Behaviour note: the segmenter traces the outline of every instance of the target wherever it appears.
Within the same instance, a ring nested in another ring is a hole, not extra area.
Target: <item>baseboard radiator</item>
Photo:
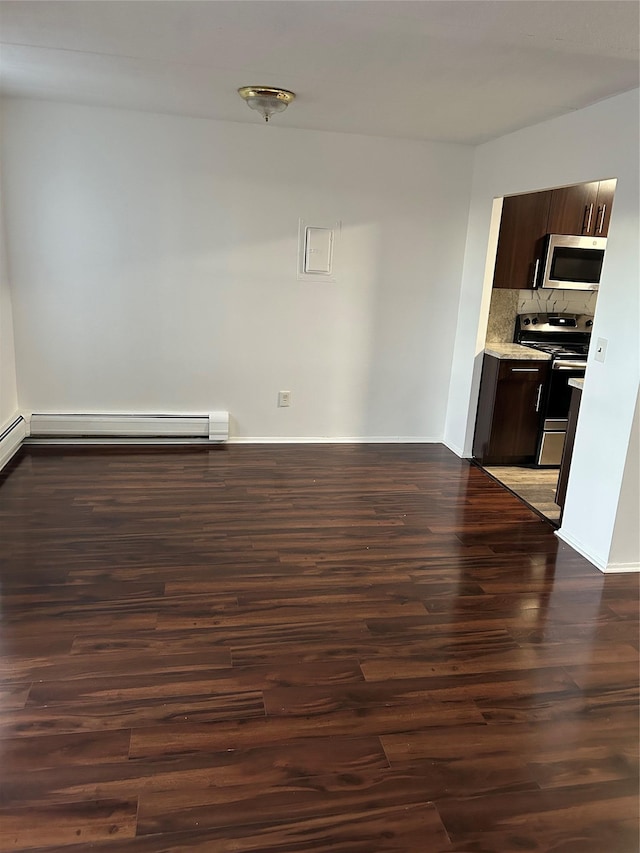
[[[229,412],[212,412],[203,414],[118,414],[114,413],[94,414],[32,413],[30,420],[28,443],[142,443],[147,444],[224,442],[229,438]]]
[[[27,433],[27,427],[26,422],[23,416],[19,415],[3,429],[0,432],[0,470],[6,465],[18,450],[22,444]]]

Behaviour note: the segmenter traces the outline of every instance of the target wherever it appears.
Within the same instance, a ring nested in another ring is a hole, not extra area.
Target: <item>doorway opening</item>
[[[485,472],[557,528],[561,521],[579,409],[598,297],[598,280],[587,280],[576,266],[573,280],[555,282],[547,274],[552,246],[567,244],[566,254],[579,250],[582,264],[592,242],[603,257],[617,179],[608,179],[496,199],[487,254],[484,303],[487,320],[473,446],[473,459]]]

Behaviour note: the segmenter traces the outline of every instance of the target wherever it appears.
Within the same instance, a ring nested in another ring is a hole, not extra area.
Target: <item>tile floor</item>
[[[489,466],[484,469],[493,477],[509,489],[544,516],[555,523],[559,522],[561,509],[555,502],[555,493],[560,469],[540,469],[522,466]]]

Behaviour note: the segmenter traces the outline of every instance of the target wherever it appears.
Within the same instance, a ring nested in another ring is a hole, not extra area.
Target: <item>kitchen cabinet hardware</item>
[[[536,258],[535,262],[533,275],[531,285],[532,288],[535,288],[537,283],[539,267],[540,262],[540,258]]]
[[[602,235],[603,227],[606,211],[607,205],[603,204],[598,210],[598,224],[596,228],[596,234]]]

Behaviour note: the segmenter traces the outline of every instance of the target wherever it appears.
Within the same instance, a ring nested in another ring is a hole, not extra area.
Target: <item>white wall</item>
[[[242,437],[414,437],[440,440],[443,434],[469,203],[472,151],[468,147],[285,129],[273,125],[218,122],[27,100],[6,101],[3,152],[18,377],[22,406],[29,411],[178,411],[228,409],[232,415],[232,434]],[[312,283],[296,281],[298,217],[310,224],[344,223],[336,261],[337,283]],[[277,409],[277,391],[292,391],[291,409]]]
[[[465,255],[461,298],[445,434],[446,443],[470,456],[482,353],[491,287],[482,287],[493,197],[596,179],[618,178],[593,335],[610,340],[605,364],[589,360],[561,535],[601,567],[608,565],[616,514],[628,518],[623,507],[618,507],[640,377],[639,321],[640,317],[639,258],[638,94],[637,90],[501,138],[476,149],[468,234]]]
[[[2,204],[0,196],[0,430],[16,417],[18,410],[18,402],[16,378],[14,340],[11,295],[5,246],[5,237]]]
[[[609,556],[609,568],[613,569],[640,570],[639,554],[640,550],[640,397],[636,403],[629,447],[621,488],[621,492]]]

